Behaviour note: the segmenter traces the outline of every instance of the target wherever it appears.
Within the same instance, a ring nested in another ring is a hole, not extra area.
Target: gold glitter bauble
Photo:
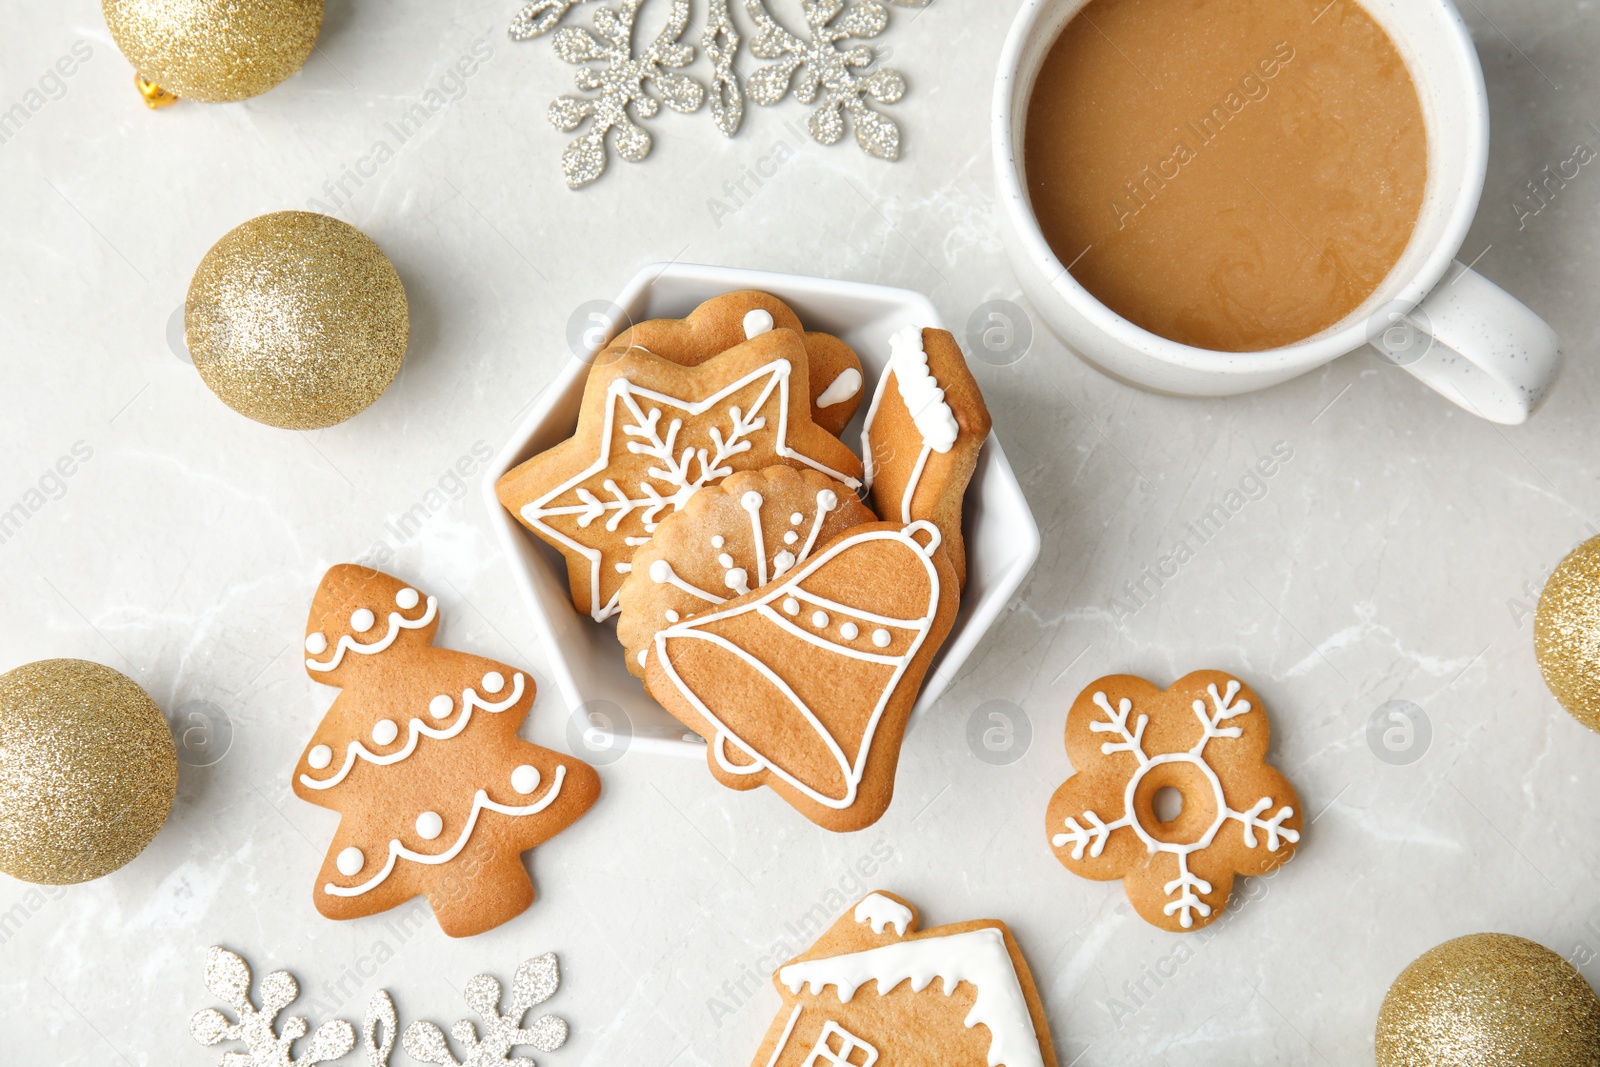
[[[1388,992],[1379,1015],[1376,1034],[1377,1067],[1595,1067],[1600,1061],[1600,1001],[1583,976],[1560,956],[1535,942],[1505,934],[1477,934],[1451,940],[1425,953],[1404,970]]]
[[[102,0],[103,14],[116,43],[142,79],[180,97],[203,102],[238,101],[264,93],[300,70],[313,48],[323,22],[324,0]]]
[[[100,877],[125,865],[142,851],[166,821],[177,791],[176,747],[160,710],[139,686],[111,668],[79,659],[35,661],[0,676],[0,871],[33,884],[74,884]]]
[[[1600,536],[1583,543],[1562,561],[1543,588],[1535,620],[1535,650],[1545,680],[1561,705],[1579,722],[1600,732]]]
[[[392,264],[377,245],[357,229],[337,219],[310,212],[290,211],[262,215],[230,231],[205,255],[191,282],[185,306],[186,343],[195,366],[207,386],[230,407],[258,422],[287,429],[306,430],[332,426],[361,412],[383,393],[400,369],[408,341],[409,321],[405,290]]]

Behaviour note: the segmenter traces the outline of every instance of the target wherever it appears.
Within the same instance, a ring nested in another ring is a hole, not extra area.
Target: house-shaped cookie
[[[1057,1067],[1044,1010],[1022,955],[1004,922],[980,920],[919,931],[917,913],[908,903],[886,892],[866,895],[806,952],[780,968],[773,979],[784,1001],[751,1067]]]

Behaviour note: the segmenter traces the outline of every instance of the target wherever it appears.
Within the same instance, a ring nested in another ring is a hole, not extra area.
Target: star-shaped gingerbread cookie
[[[776,329],[757,336],[697,366],[687,367],[638,348],[614,347],[601,355],[589,376],[574,437],[510,470],[497,484],[498,499],[534,533],[565,556],[574,606],[599,622],[618,611],[618,594],[630,570],[633,551],[648,541],[662,517],[685,506],[696,491],[739,471],[782,465],[816,470],[854,489],[860,486],[861,460],[811,418],[809,368],[804,342],[791,330]]]

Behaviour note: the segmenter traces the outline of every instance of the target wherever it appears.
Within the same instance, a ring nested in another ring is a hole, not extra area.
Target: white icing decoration
[[[365,865],[365,857],[360,849],[352,846],[346,848],[339,853],[336,859],[336,867],[340,873],[348,877],[358,874]]]
[[[743,318],[743,328],[747,339],[751,339],[771,331],[775,328],[775,322],[771,312],[758,308],[750,311]]]
[[[877,647],[887,647],[892,641],[892,636],[888,630],[880,628],[873,631],[872,638],[873,644]]]
[[[768,574],[765,541],[760,516],[760,509],[763,503],[763,498],[758,492],[748,491],[741,497],[741,505],[746,511],[752,526],[753,541],[758,571],[758,587],[767,584]]]
[[[804,515],[800,512],[795,512],[791,514],[790,519],[791,524],[796,526],[801,525],[804,521]]]
[[[726,603],[726,598],[718,596],[691,584],[678,577],[668,561],[664,560],[656,560],[650,565],[649,577],[658,584],[670,584],[694,596],[713,604]]]
[[[537,788],[540,781],[540,773],[535,766],[523,764],[513,770],[510,779],[512,786],[519,794],[526,795],[533,793]]]
[[[721,566],[725,568],[732,568],[733,564],[733,560],[731,555],[727,553],[723,553],[718,556],[718,561]]]
[[[326,661],[306,660],[307,669],[321,672],[332,671],[339,666],[346,651],[353,651],[367,656],[383,652],[393,644],[402,629],[416,629],[424,627],[434,620],[437,610],[436,597],[428,596],[426,613],[414,620],[407,619],[398,613],[390,613],[389,618],[389,627],[385,636],[377,641],[366,643],[357,642],[348,634],[340,637],[332,658]],[[321,654],[313,650],[312,655]]]
[[[617,573],[626,574],[631,573],[632,567],[631,562],[620,562],[614,565]]]
[[[937,527],[925,520],[896,530],[879,529],[840,538],[793,576],[763,596],[738,607],[709,613],[659,631],[655,638],[656,655],[671,683],[716,730],[711,749],[720,767],[732,774],[747,774],[766,769],[822,806],[843,811],[854,804],[876,730],[889,701],[931,629],[939,605],[939,576],[930,558],[942,539]],[[832,797],[819,792],[733,734],[679,675],[667,650],[670,640],[706,640],[745,661],[790,702],[829,750],[847,784],[844,797]],[[870,714],[855,761],[847,760],[838,742],[813,712],[767,664],[723,637],[705,630],[707,625],[754,611],[792,636],[848,657],[894,668]],[[929,586],[929,602],[921,618],[893,619],[841,604],[804,589],[803,583],[823,566],[859,545],[882,540],[897,541],[910,551],[924,570]],[[801,599],[820,609],[861,617],[877,624],[911,631],[913,636],[902,655],[892,656],[859,650],[797,626],[771,608],[779,600],[786,614],[798,614]],[[728,759],[725,746],[731,741],[747,759],[737,764]],[[928,535],[926,547],[915,539],[918,532]]]
[[[623,519],[638,509],[646,532],[652,532],[663,510],[680,510],[698,489],[735,473],[729,461],[754,447],[748,437],[766,427],[767,419],[759,414],[777,393],[777,427],[772,446],[775,457],[797,461],[857,489],[862,483],[788,446],[788,402],[792,364],[786,359],[777,359],[753,371],[704,400],[692,402],[635,386],[625,379],[615,379],[608,390],[599,456],[589,467],[520,508],[521,517],[546,536],[590,561],[591,617],[603,622],[619,610],[620,589],[606,604],[599,603],[601,549],[585,545],[543,521],[557,515],[573,515],[582,529],[609,512],[605,529],[615,532]],[[707,431],[715,451],[676,446],[683,419],[673,419],[661,433],[662,406],[678,409],[691,417],[700,416],[763,378],[766,383],[748,412],[729,405],[730,426],[726,433],[714,426]],[[602,500],[582,484],[609,467],[619,404],[627,410],[622,428],[629,453],[649,456],[659,462],[638,486],[639,496],[635,498],[611,479],[602,484],[612,499]],[[574,491],[579,502],[553,506],[553,500]],[[661,481],[675,490],[663,496],[650,480]],[[648,415],[639,401],[650,407]]]
[[[680,613],[672,609],[668,609],[664,614],[665,619],[671,623],[679,622],[681,618]]]
[[[711,540],[711,544],[713,548],[720,549],[725,545],[725,538],[721,535],[714,535]]]
[[[417,817],[415,828],[418,835],[425,840],[433,840],[440,836],[443,830],[443,819],[437,812],[425,811]]]
[[[812,616],[811,620],[814,626],[818,628],[824,628],[828,625],[829,617],[824,611],[818,610]]]
[[[361,608],[353,612],[350,619],[350,628],[357,633],[365,633],[371,630],[376,621],[374,614],[370,609]]]
[[[332,749],[326,745],[316,745],[307,754],[307,764],[314,769],[324,769],[330,765],[332,758]]]
[[[641,668],[645,667],[648,655],[648,649],[641,649],[637,655],[637,662]]]
[[[779,552],[773,561],[773,578],[780,577],[795,566],[798,561],[794,554],[786,550]]]
[[[483,676],[482,683],[485,693],[496,694],[502,691],[505,685],[504,677],[498,671],[490,671]]]
[[[787,532],[783,536],[783,540],[785,544],[793,546],[799,539],[799,534],[792,530]]]
[[[737,595],[742,595],[751,591],[748,582],[748,573],[742,568],[731,568],[725,576],[725,584]]]
[[[1173,853],[1178,859],[1179,877],[1163,886],[1167,896],[1179,895],[1164,905],[1164,915],[1179,914],[1179,923],[1185,930],[1193,926],[1193,913],[1208,917],[1213,909],[1194,892],[1211,893],[1211,883],[1189,872],[1188,856],[1209,847],[1222,827],[1230,818],[1242,824],[1245,846],[1254,849],[1258,843],[1256,829],[1266,831],[1268,852],[1277,852],[1283,840],[1299,842],[1299,832],[1281,825],[1294,811],[1287,804],[1265,821],[1259,817],[1274,804],[1270,797],[1258,800],[1249,811],[1234,811],[1226,802],[1221,781],[1203,754],[1210,738],[1240,738],[1242,726],[1218,727],[1221,722],[1252,711],[1248,700],[1234,701],[1242,685],[1232,678],[1221,695],[1213,682],[1206,688],[1215,708],[1215,715],[1208,714],[1204,702],[1196,699],[1191,706],[1202,727],[1202,735],[1190,750],[1147,757],[1142,740],[1149,716],[1141,713],[1130,732],[1127,721],[1134,704],[1124,697],[1113,710],[1104,691],[1095,693],[1092,700],[1104,712],[1105,720],[1090,723],[1091,732],[1118,734],[1122,741],[1102,743],[1101,754],[1129,751],[1139,763],[1124,789],[1124,815],[1108,824],[1092,811],[1084,812],[1087,828],[1070,816],[1065,821],[1068,832],[1052,836],[1052,845],[1058,849],[1073,845],[1072,859],[1082,860],[1086,847],[1091,858],[1100,857],[1113,830],[1126,827],[1133,829],[1152,856],[1158,852]],[[1182,844],[1157,840],[1142,823],[1133,801],[1140,782],[1154,767],[1179,763],[1193,766],[1204,776],[1212,790],[1217,815],[1205,834],[1194,842]]]
[[[401,588],[396,594],[395,601],[397,606],[404,610],[410,610],[416,607],[420,599],[418,591],[409,587]]]
[[[801,1067],[873,1067],[879,1057],[877,1048],[841,1027],[830,1018],[825,1023],[816,1043]],[[864,1058],[856,1059],[857,1052],[862,1053]]]
[[[841,635],[848,640],[855,640],[859,635],[859,628],[854,622],[846,621],[840,628]]]
[[[328,644],[327,636],[320,631],[309,634],[305,640],[305,650],[314,655],[319,655],[326,651]]]
[[[987,1060],[990,1067],[1045,1067],[1029,1007],[1000,929],[982,928],[943,936],[918,937],[856,953],[799,962],[780,969],[779,980],[795,995],[807,984],[814,996],[835,985],[840,1002],[849,1004],[860,987],[875,980],[878,996],[886,995],[902,982],[909,981],[913,992],[920,992],[939,978],[948,997],[962,981],[972,984],[977,996],[963,1024],[970,1029],[982,1023],[990,1032],[990,1045]]]
[[[398,736],[399,728],[392,719],[384,718],[375,723],[372,729],[372,736],[375,743],[380,746],[386,746],[393,743]]]
[[[450,715],[454,709],[454,702],[451,697],[445,694],[441,694],[433,697],[428,706],[430,714],[435,718],[444,718]]]
[[[860,371],[852,367],[841,372],[817,398],[816,405],[821,408],[831,407],[849,400],[858,394],[863,384],[863,379]]]
[[[650,542],[650,537],[626,536],[623,540],[628,547],[640,547]]]
[[[329,883],[324,885],[324,891],[330,895],[349,897],[362,895],[381,884],[391,873],[397,860],[401,858],[429,865],[443,864],[453,860],[465,846],[471,835],[481,812],[486,809],[514,817],[522,817],[536,814],[544,810],[558,798],[566,773],[566,766],[559,766],[550,790],[539,801],[524,807],[503,805],[489,799],[487,793],[480,789],[475,794],[472,810],[457,841],[445,852],[434,854],[417,853],[403,846],[399,840],[393,838],[388,845],[388,858],[382,870],[370,880],[355,887],[342,887]]]
[[[882,934],[886,926],[893,926],[899,936],[904,936],[913,919],[913,914],[909,908],[880,893],[872,893],[860,901],[852,914],[857,923],[869,925],[874,934]]]
[[[505,701],[495,704],[484,702],[472,688],[465,689],[462,697],[463,712],[451,726],[438,730],[428,727],[418,718],[409,719],[409,739],[403,748],[393,753],[381,756],[373,754],[358,740],[350,742],[342,765],[337,774],[325,779],[316,779],[302,774],[299,781],[308,788],[322,790],[334,787],[345,780],[358,757],[379,766],[393,765],[409,757],[415,750],[420,736],[424,735],[439,740],[447,740],[456,736],[464,730],[475,707],[491,713],[500,713],[515,705],[522,697],[525,687],[523,674],[517,672],[513,677],[512,693]],[[430,704],[430,712],[437,706],[438,696]]]
[[[771,1058],[765,1067],[775,1067],[787,1046],[803,1008],[802,1004],[796,1004]]]
[[[902,522],[911,522],[910,505],[930,451],[949,453],[959,435],[959,425],[944,398],[944,392],[929,370],[920,327],[908,326],[892,335],[889,366],[880,378],[862,430],[865,487],[870,489],[875,475],[871,435],[876,417],[892,371],[900,395],[923,439],[923,444],[902,500]]]

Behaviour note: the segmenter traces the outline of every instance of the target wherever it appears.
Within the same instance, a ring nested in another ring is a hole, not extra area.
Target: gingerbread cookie
[[[809,382],[805,347],[796,333],[781,329],[764,333],[694,367],[686,367],[637,348],[619,349],[590,372],[574,437],[508,471],[497,484],[499,498],[526,526],[565,556],[576,609],[600,622],[618,611],[618,593],[630,570],[633,551],[647,542],[664,515],[684,507],[695,492],[736,472],[781,464],[814,469],[853,488],[859,485],[860,461],[838,439],[812,422],[808,400]]]
[[[892,337],[889,366],[880,378],[861,434],[873,509],[883,518],[908,523],[925,519],[938,525],[963,589],[967,580],[962,521],[963,500],[982,446],[991,431],[991,419],[978,386],[953,335],[944,330],[912,327],[900,331]]]
[[[960,601],[953,568],[943,552],[938,528],[930,523],[877,523],[851,527],[786,575],[709,612],[666,627],[656,634],[646,664],[646,688],[669,712],[707,740],[710,770],[723,785],[742,790],[766,784],[814,823],[839,832],[871,826],[889,806],[904,729],[930,663],[951,628]]]
[[[764,292],[748,290],[728,293],[702,303],[685,318],[649,320],[624,331],[610,347],[634,345],[686,366],[695,366],[748,339],[775,328],[791,330],[803,336],[810,369],[809,395],[814,421],[837,437],[855,414],[861,400],[863,377],[860,359],[846,343],[831,334],[805,331],[795,313],[782,301]]]
[[[492,660],[431,647],[439,622],[437,601],[391,576],[354,565],[339,565],[325,575],[311,607],[305,643],[307,671],[314,680],[342,689],[316,730],[293,772],[293,791],[303,799],[343,815],[313,890],[316,909],[331,919],[371,916],[425,893],[443,932],[459,938],[491,929],[525,911],[535,894],[520,855],[566,828],[593,805],[601,788],[597,773],[585,763],[518,739],[518,731],[535,698],[532,677]]]
[[[659,629],[710,610],[786,574],[845,529],[877,520],[848,487],[817,472],[781,467],[736,473],[718,485],[696,493],[684,509],[665,517],[649,543],[635,552],[632,570],[621,589],[618,637],[625,649],[628,670],[642,679],[646,652]]]
[[[1047,826],[1057,858],[1072,872],[1096,880],[1122,879],[1129,901],[1147,922],[1174,932],[1201,928],[1215,920],[1227,904],[1235,875],[1268,873],[1289,860],[1299,840],[1303,822],[1296,790],[1266,760],[1270,724],[1257,696],[1235,678],[1218,671],[1198,671],[1162,691],[1143,679],[1124,675],[1104,677],[1083,690],[1068,713],[1065,744],[1076,773],[1057,790],[1048,806]],[[1170,788],[1181,797],[1181,809],[1164,822],[1156,812],[1157,792]]]
[[[1004,922],[979,920],[919,930],[916,910],[899,897],[880,891],[865,896],[802,954],[781,967],[773,978],[783,1002],[751,1067],[991,1067],[1057,1067],[1054,1048],[1042,1002],[1024,957]]]

